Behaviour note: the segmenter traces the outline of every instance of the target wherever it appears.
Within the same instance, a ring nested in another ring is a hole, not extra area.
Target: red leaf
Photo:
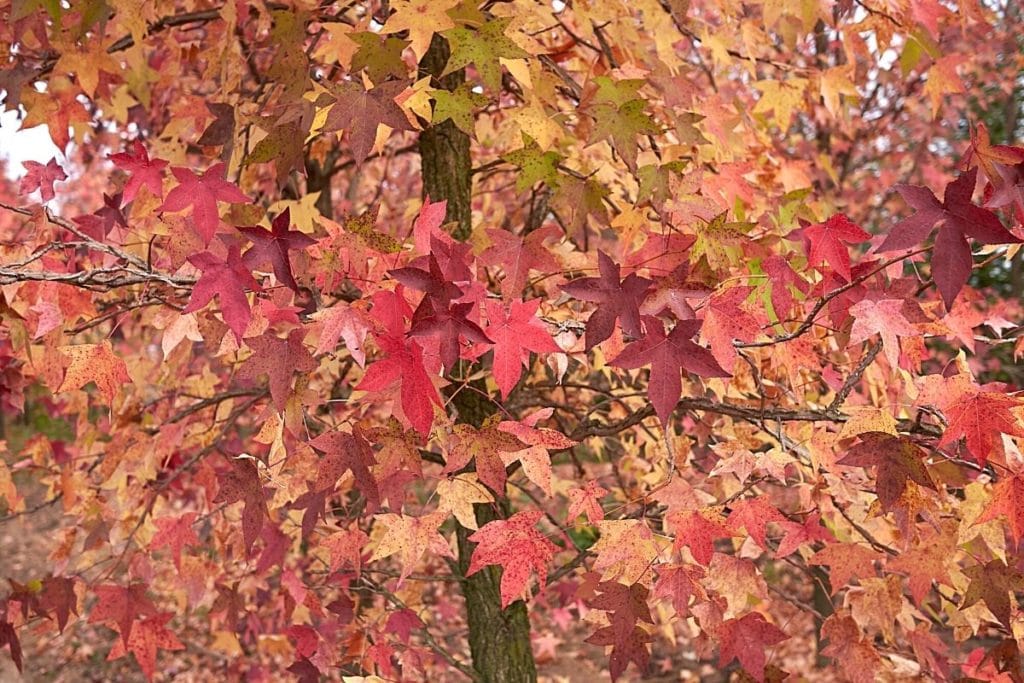
[[[172,172],[179,184],[170,191],[158,211],[178,212],[192,206],[192,216],[197,232],[208,246],[216,232],[219,222],[218,201],[230,203],[250,203],[251,201],[235,184],[225,180],[226,167],[222,162],[212,166],[200,176],[186,168],[173,167]]]
[[[775,554],[777,558],[782,558],[791,554],[804,544],[820,541],[829,542],[834,540],[833,534],[820,524],[820,513],[816,512],[809,515],[803,523],[794,522],[786,520],[776,522],[784,531],[784,535]]]
[[[783,522],[786,518],[764,497],[758,497],[745,499],[735,502],[727,519],[727,526],[734,532],[739,532],[740,528],[745,528],[750,537],[763,549],[769,549],[766,539],[766,527],[769,522]]]
[[[191,512],[175,517],[166,517],[153,520],[158,530],[150,542],[149,547],[151,551],[164,547],[170,547],[175,566],[180,571],[181,567],[180,563],[182,548],[187,545],[199,545],[199,540],[192,526],[198,513]]]
[[[245,289],[260,290],[259,285],[252,276],[251,272],[241,259],[239,246],[235,244],[229,246],[226,259],[221,260],[208,250],[188,257],[190,263],[201,270],[202,274],[194,287],[189,301],[182,313],[188,313],[196,311],[204,307],[214,296],[218,297],[225,321],[234,333],[237,341],[241,344],[242,336],[251,318],[251,312],[248,300],[245,294]]]
[[[566,522],[572,524],[581,514],[585,514],[589,524],[596,524],[604,519],[604,511],[600,504],[600,499],[609,492],[603,488],[594,480],[589,480],[584,488],[575,488],[568,491],[570,502]]]
[[[633,273],[620,281],[620,268],[605,252],[598,252],[600,277],[580,278],[562,286],[562,290],[575,298],[599,304],[596,310],[592,313],[586,324],[586,351],[610,337],[614,331],[615,321],[619,320],[623,333],[635,337],[640,337],[642,332],[639,308],[652,282]]]
[[[718,363],[709,351],[693,342],[692,337],[700,330],[701,322],[696,320],[680,320],[666,337],[661,321],[652,317],[644,317],[647,334],[627,347],[609,364],[626,369],[635,369],[650,363],[651,367],[648,394],[656,412],[663,424],[667,423],[682,393],[680,371],[684,370],[705,377],[726,377],[731,376]]]
[[[56,196],[53,187],[53,182],[66,180],[67,177],[62,167],[57,163],[54,157],[45,165],[34,161],[25,161],[21,163],[28,173],[19,182],[19,193],[28,194],[39,189],[42,202],[50,201]]]
[[[485,308],[488,322],[486,333],[494,341],[493,373],[504,400],[518,382],[524,367],[528,367],[530,352],[541,353],[556,353],[561,351],[536,315],[540,303],[539,299],[526,302],[512,300],[507,306],[490,299],[485,301]]]
[[[377,464],[369,443],[357,426],[353,434],[336,431],[323,433],[309,442],[311,446],[326,455],[320,463],[314,490],[333,492],[337,483],[346,471],[351,471],[355,479],[358,489],[366,499],[371,512],[376,509],[380,502],[378,487],[370,468]]]
[[[833,595],[849,583],[850,579],[875,576],[874,561],[878,558],[878,554],[867,546],[854,543],[836,543],[827,546],[808,559],[808,563],[814,565],[825,565],[830,567],[829,580]]]
[[[695,596],[699,599],[707,598],[701,581],[705,575],[705,569],[699,565],[679,564],[677,565],[661,565],[657,567],[658,578],[655,588],[654,594],[656,598],[666,598],[670,600],[678,617],[686,617],[689,613],[689,606],[690,598]]]
[[[869,234],[842,213],[832,216],[823,223],[813,225],[803,228],[802,235],[810,244],[808,251],[808,265],[815,266],[824,261],[848,282],[852,279],[849,253],[846,244],[861,242],[870,238]]]
[[[487,524],[470,536],[469,540],[477,544],[472,555],[467,577],[472,575],[489,565],[500,565],[503,569],[500,587],[502,609],[523,595],[531,571],[537,571],[540,591],[545,590],[547,569],[554,554],[559,549],[534,527],[544,513],[539,510],[527,510],[518,513],[506,520],[496,520]]]
[[[1007,230],[995,214],[972,203],[971,199],[975,188],[977,167],[964,173],[946,187],[942,204],[928,188],[901,184],[894,187],[915,211],[913,215],[899,222],[877,250],[883,252],[912,248],[923,241],[931,231],[935,224],[941,222],[932,257],[932,274],[948,310],[974,267],[968,236],[984,244],[1003,244],[1018,243],[1022,241]]]
[[[89,623],[95,623],[105,621],[113,621],[117,626],[124,643],[128,644],[136,618],[140,616],[152,617],[157,615],[156,608],[146,595],[147,584],[139,582],[130,584],[127,588],[111,584],[105,584],[95,587],[94,592],[98,600],[89,617]]]
[[[303,344],[304,329],[293,329],[285,340],[270,333],[257,337],[248,338],[244,343],[255,351],[240,367],[236,377],[240,379],[255,379],[263,375],[267,376],[272,400],[276,409],[280,412],[284,411],[291,388],[293,372],[306,373],[314,371],[318,365]]]
[[[674,548],[677,552],[683,546],[688,547],[695,560],[706,567],[710,563],[714,550],[714,541],[718,538],[732,537],[732,533],[728,527],[718,521],[709,519],[696,510],[685,514],[673,513],[671,517],[671,523],[675,536]]]
[[[993,520],[1001,516],[1005,516],[1009,526],[1011,536],[1018,545],[1024,536],[1024,474],[1018,472],[1012,476],[1004,477],[995,483],[990,501],[980,516],[974,523],[976,525]]]
[[[247,555],[251,554],[252,546],[258,537],[267,514],[265,499],[265,492],[256,467],[251,459],[235,457],[230,459],[231,469],[221,474],[219,478],[220,489],[212,502],[217,503],[228,503],[243,502],[242,525],[243,539]]]
[[[786,633],[766,620],[762,614],[754,612],[737,619],[727,620],[720,626],[717,635],[720,650],[719,667],[724,666],[734,659],[738,660],[746,671],[756,680],[763,683],[766,660],[765,650],[789,638]]]
[[[422,350],[416,341],[390,335],[382,335],[377,338],[377,342],[386,355],[370,365],[356,389],[368,391],[380,391],[397,382],[400,386],[400,403],[402,411],[411,426],[424,436],[429,433],[434,417],[433,405],[442,406],[439,395],[424,366]]]
[[[324,124],[323,132],[328,133],[342,129],[348,131],[348,140],[353,157],[357,165],[364,161],[374,145],[378,124],[384,124],[395,130],[412,130],[409,122],[401,107],[395,102],[395,98],[406,89],[407,83],[400,81],[387,81],[367,91],[358,82],[346,81],[339,83],[327,83],[335,99]]]
[[[501,267],[504,273],[501,283],[502,295],[506,300],[518,298],[525,288],[531,269],[544,273],[553,273],[562,270],[561,264],[544,244],[547,239],[559,239],[564,234],[557,225],[546,225],[530,232],[524,237],[520,237],[508,231],[499,229],[487,229],[486,232],[491,241],[491,246],[480,255],[479,261],[486,266]]]
[[[0,602],[0,614],[5,615],[0,620],[0,646],[5,646],[9,647],[11,658],[19,672],[23,672],[23,664],[21,644],[16,630],[13,624],[6,620],[6,602]]]
[[[182,650],[186,647],[181,643],[174,633],[166,628],[167,622],[173,617],[173,613],[163,613],[139,622],[129,638],[123,643],[119,642],[111,650],[108,656],[108,661],[120,658],[130,651],[134,656],[147,679],[152,680],[156,670],[156,658],[158,649],[173,651]]]
[[[298,285],[294,279],[288,254],[289,250],[301,250],[315,243],[313,238],[298,231],[290,231],[290,209],[287,208],[273,220],[271,232],[259,226],[241,227],[237,229],[252,241],[254,246],[245,252],[243,260],[247,266],[254,267],[268,262],[272,264],[274,274],[280,282],[298,293]]]
[[[163,198],[163,169],[167,166],[168,162],[162,159],[150,159],[147,150],[140,140],[134,140],[132,152],[110,154],[109,159],[119,168],[125,171],[130,176],[123,189],[122,204],[130,203],[137,195],[139,189],[144,186],[155,196],[159,198]]]
[[[891,368],[896,369],[899,364],[899,336],[918,336],[918,330],[903,316],[902,309],[905,301],[901,299],[884,299],[878,300],[864,299],[849,308],[849,314],[855,318],[850,334],[849,344],[859,344],[875,334],[879,334],[882,340],[885,353]]]
[[[859,435],[860,442],[849,449],[844,457],[837,463],[842,465],[866,467],[877,467],[876,491],[883,510],[890,511],[898,503],[910,480],[922,486],[936,490],[924,462],[927,454],[919,447],[907,439],[880,432],[867,432]]]

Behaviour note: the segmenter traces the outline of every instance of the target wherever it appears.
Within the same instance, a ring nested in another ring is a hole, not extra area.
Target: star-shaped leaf
[[[132,145],[132,152],[126,152],[110,154],[109,157],[116,167],[128,173],[129,177],[123,189],[122,202],[126,204],[134,200],[140,188],[145,187],[156,197],[163,198],[163,170],[169,163],[164,159],[150,159],[148,152],[140,140],[135,140]]]
[[[492,91],[497,92],[501,90],[501,70],[500,59],[526,58],[530,55],[504,34],[513,18],[507,17],[494,19],[475,29],[464,27],[457,27],[446,30],[443,34],[451,46],[451,54],[442,76],[449,74],[472,63],[484,84]]]
[[[271,232],[258,226],[240,227],[239,231],[251,240],[254,246],[245,252],[243,259],[247,266],[254,267],[267,263],[272,264],[275,275],[279,281],[297,292],[298,286],[293,275],[288,253],[291,250],[301,250],[315,243],[313,238],[298,231],[290,231],[290,209],[286,209],[273,220]]]
[[[233,243],[228,249],[227,257],[222,260],[211,252],[207,251],[188,257],[190,263],[201,270],[202,274],[194,287],[189,301],[182,312],[187,314],[201,309],[217,295],[225,322],[234,333],[237,341],[241,344],[242,336],[251,319],[251,310],[244,290],[249,289],[258,291],[260,287],[241,258],[240,247]]]
[[[984,244],[1010,244],[1022,241],[1006,229],[994,213],[976,205],[971,201],[976,182],[977,167],[973,167],[947,186],[942,204],[928,188],[901,184],[894,187],[915,211],[913,215],[899,222],[878,249],[883,252],[912,248],[923,241],[932,230],[935,224],[941,222],[932,257],[932,274],[948,310],[974,267],[968,236]]]
[[[816,266],[824,261],[838,274],[848,282],[852,279],[849,253],[846,245],[862,242],[869,239],[870,235],[841,212],[832,216],[823,223],[803,227],[802,234],[809,244],[807,255],[808,265]]]
[[[524,510],[505,520],[497,520],[490,522],[470,536],[469,540],[477,544],[472,555],[467,577],[490,565],[500,565],[503,569],[500,586],[501,604],[503,609],[515,600],[523,596],[531,572],[536,570],[541,593],[545,589],[547,570],[553,556],[558,549],[551,541],[537,530],[535,525],[544,514],[539,510]]]
[[[158,649],[173,651],[184,650],[185,646],[166,625],[174,615],[170,613],[162,613],[143,620],[138,623],[124,643],[116,643],[106,659],[111,660],[118,659],[128,652],[132,653],[143,672],[147,680],[152,681],[156,671],[156,660]]]
[[[764,616],[756,611],[739,618],[726,620],[718,629],[717,636],[720,651],[719,666],[724,666],[734,659],[739,661],[747,673],[760,683],[764,681],[766,659],[765,650],[789,638],[788,634],[766,620]]]
[[[225,180],[226,166],[222,162],[212,166],[199,177],[190,169],[179,167],[172,167],[172,173],[179,184],[170,191],[158,211],[178,212],[192,206],[192,217],[197,231],[207,246],[215,235],[220,219],[217,205],[218,201],[230,203],[250,203],[251,199],[240,190],[235,184]]]
[[[127,587],[111,584],[98,585],[93,591],[97,598],[97,603],[90,614],[89,623],[112,621],[117,625],[123,642],[127,644],[131,636],[136,619],[141,616],[153,617],[157,614],[155,606],[146,595],[147,587],[146,583],[136,582]]]
[[[66,391],[80,388],[93,381],[108,404],[112,403],[122,385],[132,381],[123,358],[114,351],[110,342],[106,340],[98,344],[67,345],[59,347],[59,352],[71,361],[65,373],[64,380],[56,391]]]
[[[488,299],[484,302],[488,321],[485,334],[494,342],[493,373],[504,400],[518,382],[524,367],[528,367],[530,353],[559,353],[559,348],[536,315],[540,302],[539,298],[528,302],[512,301],[507,306],[497,301]]]
[[[329,86],[335,101],[328,114],[322,131],[326,133],[343,129],[347,131],[352,154],[356,164],[362,164],[373,148],[379,123],[386,125],[393,130],[410,130],[411,126],[402,108],[395,102],[395,98],[406,89],[405,81],[387,81],[369,90],[365,90],[360,84],[350,80]]]
[[[623,333],[633,337],[643,337],[639,308],[652,282],[633,273],[620,280],[620,267],[605,252],[599,252],[598,257],[600,277],[581,278],[564,285],[561,289],[575,298],[599,304],[597,310],[592,313],[586,324],[586,351],[612,336],[616,320],[620,323]]]
[[[692,339],[700,329],[701,322],[697,320],[684,320],[679,322],[667,336],[660,320],[652,317],[645,317],[646,335],[626,347],[610,364],[625,369],[635,369],[649,364],[651,368],[648,394],[656,412],[663,424],[667,423],[682,393],[681,370],[705,377],[726,377],[731,376],[718,363],[708,350],[696,344]]]
[[[1007,565],[999,559],[994,559],[983,565],[975,565],[967,568],[962,571],[970,580],[961,605],[961,609],[971,606],[981,600],[1006,628],[1011,628],[1011,606],[1010,593],[1024,590],[1024,576],[1016,569]]]
[[[239,379],[255,379],[263,375],[268,376],[269,388],[274,405],[279,412],[284,410],[290,391],[293,373],[311,372],[317,368],[317,364],[303,343],[304,333],[303,329],[293,329],[286,339],[282,339],[269,332],[259,337],[252,337],[246,340],[246,345],[253,349],[253,353],[240,367],[237,375]]]

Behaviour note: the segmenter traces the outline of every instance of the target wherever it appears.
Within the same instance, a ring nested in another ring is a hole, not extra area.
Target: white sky
[[[28,129],[21,129],[16,111],[0,112],[0,155],[7,163],[7,176],[13,179],[18,179],[26,173],[20,162],[29,160],[45,163],[56,156],[59,162],[63,160],[58,149],[51,140],[46,126],[42,125]]]

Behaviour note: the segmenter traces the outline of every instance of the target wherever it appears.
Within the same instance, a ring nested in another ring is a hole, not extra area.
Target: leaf
[[[766,661],[765,650],[789,639],[789,635],[766,620],[764,616],[756,611],[739,618],[726,620],[718,629],[717,636],[720,651],[719,666],[724,666],[734,659],[738,660],[745,670],[756,680],[763,683]]]
[[[464,338],[470,342],[478,344],[490,344],[494,343],[478,325],[468,318],[474,307],[474,303],[452,303],[444,307],[438,307],[429,297],[425,297],[423,303],[416,309],[408,335],[414,337],[437,337],[441,362],[448,373],[452,373],[457,365],[461,354],[460,338]]]
[[[300,232],[290,230],[290,210],[287,208],[273,220],[271,232],[257,226],[241,227],[237,229],[252,241],[254,246],[245,252],[243,259],[244,263],[251,268],[270,262],[277,280],[298,293],[299,289],[293,275],[288,253],[291,250],[302,250],[316,242],[313,238]]]
[[[974,267],[968,236],[984,244],[1004,244],[1021,243],[1020,239],[1005,229],[995,214],[972,203],[971,199],[975,188],[977,167],[962,174],[954,181],[947,185],[942,204],[928,188],[901,184],[893,186],[914,210],[914,214],[895,225],[886,239],[877,249],[881,252],[909,249],[922,242],[932,230],[935,224],[941,222],[932,257],[932,274],[948,310]]]
[[[530,232],[523,238],[505,230],[487,229],[486,233],[492,244],[480,255],[479,260],[483,265],[501,268],[504,276],[501,280],[502,296],[507,300],[517,299],[524,289],[531,271],[547,273],[561,270],[562,266],[549,247],[544,244],[547,240],[555,240],[562,236],[561,230],[555,225],[546,225]]]
[[[606,520],[597,523],[600,536],[597,542],[590,549],[597,557],[592,568],[602,573],[602,581],[616,581],[627,584],[640,582],[650,569],[658,553],[651,530],[643,520]]]
[[[524,444],[514,436],[498,429],[497,424],[485,423],[479,430],[465,423],[455,425],[442,474],[450,474],[458,471],[467,466],[473,459],[480,481],[501,497],[505,496],[506,469],[501,452],[510,453],[522,450]]]
[[[182,548],[187,545],[199,545],[199,539],[193,528],[197,513],[191,512],[179,516],[158,518],[154,520],[158,530],[149,543],[149,549],[154,550],[166,547],[171,549],[175,567],[181,571],[181,556]]]
[[[57,621],[59,632],[63,632],[71,612],[78,616],[78,597],[74,590],[75,578],[66,577],[48,576],[42,581],[42,589],[39,602],[41,607],[48,612],[54,613]]]
[[[236,244],[231,244],[226,257],[223,261],[208,250],[188,257],[188,261],[202,272],[194,287],[188,303],[182,312],[187,314],[202,309],[217,295],[224,319],[239,344],[252,316],[245,290],[249,289],[259,291],[260,287],[243,261],[240,254],[240,247]]]
[[[236,185],[225,180],[226,167],[222,162],[212,166],[199,177],[188,168],[172,167],[172,173],[179,184],[168,193],[158,211],[178,212],[192,206],[192,217],[197,232],[203,240],[205,245],[209,244],[216,232],[220,220],[217,205],[218,201],[230,203],[250,203],[251,199],[243,193]]]
[[[479,481],[475,474],[467,472],[439,480],[436,490],[439,500],[438,509],[452,513],[462,526],[475,531],[479,528],[476,518],[474,508],[475,504],[492,503],[494,499],[490,492]]]
[[[237,378],[253,380],[263,375],[268,377],[269,388],[274,406],[280,412],[284,412],[292,384],[292,375],[297,372],[306,373],[316,370],[318,365],[303,344],[304,331],[300,329],[293,329],[285,340],[267,332],[259,337],[249,337],[245,342],[254,352],[243,362],[238,371]]]
[[[826,222],[804,227],[801,233],[810,246],[807,251],[808,265],[816,266],[824,261],[838,274],[848,282],[852,281],[850,259],[846,244],[862,242],[870,238],[869,234],[842,213],[831,216]]]
[[[55,158],[51,158],[45,165],[34,161],[23,161],[22,165],[28,173],[20,180],[19,189],[20,194],[28,194],[38,189],[43,203],[48,202],[56,196],[53,187],[53,182],[66,180],[67,176],[62,167],[57,163]]]
[[[113,621],[117,626],[124,644],[129,644],[135,622],[138,617],[152,617],[157,616],[156,608],[146,595],[148,585],[139,581],[124,587],[112,584],[103,584],[95,587],[93,591],[98,599],[89,616],[89,623]]]
[[[524,510],[505,520],[494,520],[469,536],[469,540],[477,545],[472,554],[467,576],[471,576],[487,566],[498,565],[503,569],[500,585],[501,604],[502,610],[515,600],[523,597],[531,571],[536,571],[538,575],[539,590],[543,592],[546,586],[546,577],[548,566],[558,548],[534,527],[544,513],[539,510]]]
[[[630,662],[634,663],[641,672],[646,672],[649,665],[650,653],[647,646],[654,638],[641,627],[637,625],[623,637],[616,630],[614,626],[605,627],[600,629],[586,639],[585,642],[596,645],[613,646],[609,658],[609,669],[611,677],[613,683],[624,673]]]
[[[692,341],[692,337],[700,330],[701,322],[697,320],[680,320],[666,337],[661,320],[651,317],[644,317],[646,335],[626,347],[610,364],[625,369],[634,369],[650,364],[651,368],[648,389],[650,400],[663,425],[667,424],[682,394],[680,371],[684,370],[703,377],[726,377],[730,376],[718,363],[710,352]]]
[[[733,533],[738,533],[740,528],[745,528],[750,537],[763,549],[768,550],[769,546],[766,539],[766,527],[769,522],[785,522],[785,517],[765,498],[761,496],[739,500],[732,505],[732,510],[727,519],[726,525]]]
[[[412,130],[409,122],[402,108],[395,102],[395,98],[405,90],[408,85],[403,81],[387,81],[369,90],[365,90],[358,82],[345,81],[338,83],[327,83],[328,89],[334,100],[323,127],[323,133],[329,133],[343,129],[347,131],[349,146],[356,165],[362,165],[375,143],[378,125],[383,124],[397,131]]]
[[[583,488],[574,488],[567,491],[570,502],[566,519],[567,523],[572,523],[582,514],[586,514],[588,523],[594,525],[604,519],[604,512],[599,500],[609,493],[594,480],[589,480]]]
[[[108,157],[116,167],[128,173],[129,177],[123,188],[122,205],[132,202],[141,188],[145,186],[154,197],[163,198],[163,170],[169,163],[163,159],[150,159],[148,152],[140,140],[135,140],[132,145],[132,151],[112,154]]]
[[[978,525],[1005,516],[1010,532],[1015,544],[1019,544],[1024,535],[1024,473],[1019,472],[999,479],[994,485],[990,501],[973,525]]]
[[[503,457],[505,464],[514,459],[519,459],[527,478],[548,495],[552,495],[551,480],[552,473],[548,450],[562,450],[570,448],[578,444],[555,430],[535,426],[540,420],[550,418],[553,411],[549,408],[532,413],[521,421],[510,420],[499,422],[498,430],[512,435],[525,444],[527,448],[509,454],[507,458]]]
[[[832,596],[849,583],[850,579],[875,576],[874,562],[879,557],[875,551],[864,545],[853,543],[834,543],[827,546],[808,559],[808,563],[814,565],[822,565],[830,567],[829,578]]]
[[[951,584],[947,566],[956,553],[956,524],[951,525],[925,533],[914,547],[901,553],[898,557],[892,558],[887,562],[887,569],[907,574],[909,578],[908,584],[915,603],[921,605],[932,587],[933,581],[937,583]]]
[[[112,404],[121,386],[132,381],[123,358],[115,353],[110,342],[106,340],[98,344],[84,344],[59,346],[59,352],[71,361],[65,373],[63,381],[56,391],[60,392],[78,389],[93,381],[108,405]]]
[[[5,618],[0,619],[0,644],[9,648],[11,659],[20,673],[23,673],[23,661],[22,650],[19,638],[17,632],[12,623],[8,621],[5,614]],[[0,604],[6,606],[4,603]],[[6,612],[6,609],[2,611]]]
[[[968,375],[960,374],[947,377],[932,375],[922,378],[922,393],[918,401],[938,406],[945,414],[947,425],[938,446],[947,446],[964,437],[968,451],[978,463],[984,464],[992,454],[1002,452],[1001,433],[1024,438],[1024,424],[1020,415],[1024,402],[1018,397],[1005,394],[1006,386],[997,382],[978,386]]]
[[[309,441],[310,446],[325,454],[319,465],[317,478],[312,490],[333,492],[339,480],[346,471],[351,471],[355,479],[358,489],[364,496],[371,511],[376,509],[381,501],[376,479],[370,469],[377,463],[372,449],[361,429],[357,425],[352,434],[338,431],[326,432]]]
[[[485,94],[474,92],[470,83],[461,83],[454,90],[438,89],[433,91],[431,95],[435,102],[431,124],[436,126],[450,119],[456,127],[471,137],[475,135],[475,123],[474,110],[485,106],[489,101]]]
[[[342,300],[330,308],[317,311],[310,317],[323,324],[315,353],[319,355],[333,351],[338,345],[339,340],[343,340],[351,356],[361,368],[365,366],[365,339],[371,328],[369,318],[364,309],[353,306]]]
[[[386,355],[370,365],[356,389],[368,391],[380,391],[397,382],[400,386],[400,403],[403,413],[411,425],[422,435],[428,435],[433,419],[433,405],[442,406],[441,401],[436,389],[424,367],[421,347],[414,341],[388,335],[383,335],[377,338],[378,344]]]
[[[782,558],[791,554],[803,545],[817,541],[830,542],[834,540],[833,535],[820,522],[820,513],[816,512],[809,515],[805,521],[801,523],[785,520],[775,522],[784,531],[784,535],[775,553],[776,558]]]
[[[464,27],[455,27],[442,32],[451,47],[451,54],[445,67],[442,77],[472,64],[486,87],[495,92],[501,91],[502,74],[499,59],[513,59],[529,57],[529,53],[520,48],[517,44],[505,35],[508,25],[513,21],[511,17],[493,19],[485,23],[475,30]]]
[[[218,476],[219,489],[212,502],[230,504],[243,501],[242,524],[243,539],[247,555],[251,555],[252,546],[259,536],[267,514],[264,488],[252,459],[235,457],[228,460],[231,468]]]
[[[849,449],[844,457],[836,462],[842,465],[865,467],[877,467],[876,488],[878,499],[884,511],[891,511],[898,503],[910,481],[930,489],[936,489],[925,465],[926,453],[909,439],[880,432],[867,432],[859,435],[860,442]]]
[[[448,544],[437,530],[447,517],[447,513],[436,511],[421,517],[413,517],[402,514],[388,513],[376,515],[375,519],[385,530],[369,561],[375,561],[398,553],[401,569],[399,580],[399,587],[428,551],[433,556],[454,557]],[[471,566],[469,573],[474,571]]]
[[[689,605],[691,597],[695,597],[699,600],[706,599],[707,595],[701,582],[705,575],[705,569],[698,565],[684,564],[670,565],[662,564],[657,567],[658,578],[655,586],[654,597],[668,599],[674,607],[677,617],[685,617],[690,614]]]
[[[503,399],[507,398],[520,379],[524,367],[529,368],[530,353],[557,353],[561,351],[536,315],[540,303],[539,299],[526,302],[512,300],[506,305],[490,299],[485,301],[485,309],[488,323],[484,333],[495,343],[492,370]]]
[[[701,512],[697,511],[691,511],[686,513],[672,513],[671,518],[671,524],[675,535],[674,550],[678,552],[683,546],[688,547],[695,560],[702,565],[706,566],[710,563],[714,550],[714,541],[719,538],[727,538],[732,536],[732,531],[718,519],[710,519]]]
[[[639,307],[652,283],[647,279],[632,273],[620,281],[620,266],[614,263],[606,253],[598,252],[600,277],[580,278],[562,286],[562,290],[575,298],[598,304],[597,310],[593,312],[586,323],[586,351],[612,336],[616,320],[620,322],[623,333],[637,338],[643,335]]]
[[[170,613],[163,613],[140,621],[126,642],[116,644],[107,657],[108,661],[118,659],[130,651],[135,657],[147,680],[152,681],[156,671],[156,658],[158,649],[170,651],[184,650],[185,646],[179,640],[175,634],[166,628],[166,624],[174,615]]]
[[[637,625],[638,621],[654,624],[647,603],[648,590],[644,585],[637,583],[629,585],[613,582],[601,582],[595,588],[602,593],[588,602],[590,608],[608,611],[611,626],[598,630],[585,641],[593,644],[612,645],[609,664],[613,681],[624,671],[630,661],[634,661],[641,670],[646,670],[649,656],[645,644],[650,641],[647,633]]]
[[[986,564],[967,567],[963,571],[970,581],[961,603],[960,610],[975,604],[981,599],[988,609],[1007,629],[1011,629],[1011,607],[1010,594],[1024,589],[1024,576],[1017,569],[1008,566],[1000,559],[992,559]]]
[[[892,369],[899,367],[899,337],[904,336],[918,336],[918,331],[901,312],[905,302],[901,299],[887,299],[875,300],[865,299],[850,307],[849,314],[855,318],[850,334],[849,344],[859,344],[877,333],[881,336],[884,351]]]
[[[408,31],[411,46],[418,60],[422,58],[428,49],[433,35],[455,27],[455,23],[447,12],[459,4],[460,0],[393,0],[390,4],[394,12],[387,20],[382,30],[383,33],[389,34]]]
[[[360,573],[362,564],[362,551],[370,539],[364,532],[357,528],[352,528],[339,531],[319,541],[317,546],[327,548],[330,554],[330,560],[329,571],[333,573],[344,566],[350,566],[355,570],[357,577]]]
[[[761,326],[753,316],[741,307],[754,288],[742,286],[729,288],[709,298],[705,310],[704,320],[701,329],[701,336],[709,342],[711,353],[721,368],[731,374],[736,364],[737,352],[733,344],[734,339],[746,342],[752,341],[760,334]]]
[[[642,79],[632,79],[616,80],[604,75],[593,78],[593,83],[596,87],[592,101],[581,103],[581,109],[594,119],[595,124],[589,140],[590,144],[608,139],[617,153],[621,155],[629,168],[635,171],[637,167],[637,136],[658,135],[662,130],[646,112],[647,104],[645,98],[639,95],[639,90],[646,82]]]

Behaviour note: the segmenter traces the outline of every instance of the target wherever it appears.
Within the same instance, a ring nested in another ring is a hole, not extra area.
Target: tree
[[[1014,630],[1020,619],[1024,406],[1010,366],[1023,349],[1020,300],[1000,297],[1024,239],[1024,147],[1016,146],[1021,15],[1013,2],[911,0],[506,2],[396,0],[346,3],[0,2],[3,106],[28,126],[45,125],[61,155],[28,163],[0,188],[0,512],[6,556],[26,556],[29,533],[48,542],[44,553],[16,565],[0,603],[0,641],[19,668],[69,666],[98,646],[113,660],[130,653],[147,680],[188,669],[215,676],[366,680],[535,681],[556,642],[602,661],[613,681],[662,665],[702,676],[740,670],[758,682],[796,675],[880,681],[911,669],[935,679],[1023,677]]]

